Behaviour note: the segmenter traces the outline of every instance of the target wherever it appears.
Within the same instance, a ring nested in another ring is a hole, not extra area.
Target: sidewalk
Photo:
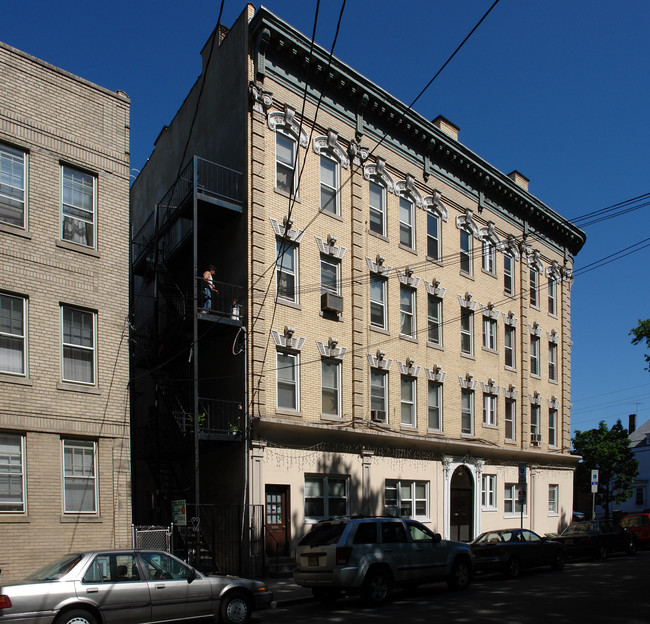
[[[312,590],[307,588],[297,586],[291,577],[278,578],[268,577],[264,579],[266,586],[273,592],[275,606],[285,606],[297,603],[313,600]]]

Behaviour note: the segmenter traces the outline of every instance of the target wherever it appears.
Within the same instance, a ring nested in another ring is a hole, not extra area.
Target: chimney
[[[628,436],[636,430],[636,414],[630,414],[629,417]]]
[[[452,138],[457,141],[459,134],[459,127],[454,124],[444,117],[445,116],[440,115],[433,120],[433,125]]]
[[[516,184],[522,188],[527,191],[529,190],[529,184],[530,180],[518,171],[515,170],[508,174],[508,177],[513,180]]]

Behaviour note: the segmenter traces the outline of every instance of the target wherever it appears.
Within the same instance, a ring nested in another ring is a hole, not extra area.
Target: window
[[[27,153],[4,144],[0,144],[0,221],[23,228],[26,228],[26,201]]]
[[[505,325],[505,366],[509,368],[516,368],[516,327]]]
[[[428,428],[431,430],[442,431],[442,385],[434,382],[429,382],[428,389]]]
[[[96,513],[97,509],[96,492],[96,444],[92,442],[75,440],[63,440],[64,495],[64,513]]]
[[[558,410],[551,408],[549,411],[548,436],[548,442],[549,446],[557,446],[557,436],[558,414]]]
[[[385,422],[387,413],[387,374],[375,369],[371,369],[371,376],[370,386],[371,398],[371,409],[374,414],[376,414],[376,419]]]
[[[504,293],[508,295],[514,295],[514,276],[513,267],[514,261],[512,257],[504,253]]]
[[[281,352],[277,352],[277,409],[300,410],[299,375],[299,354]]]
[[[549,277],[548,282],[548,313],[554,316],[557,314],[556,303],[556,281],[552,278]]]
[[[416,380],[414,378],[403,375],[401,377],[401,425],[416,427]]]
[[[340,392],[341,378],[341,362],[332,360],[322,360],[321,373],[322,403],[322,413],[325,415],[339,417],[341,416],[341,396]]]
[[[321,294],[328,292],[336,294],[340,294],[340,262],[330,259],[329,257],[321,256]]]
[[[276,189],[289,194],[295,193],[294,174],[296,167],[296,141],[281,132],[276,132]]]
[[[23,451],[24,438],[19,435],[0,433],[0,513],[7,512],[25,513],[24,481]]]
[[[415,291],[408,287],[401,285],[400,288],[400,334],[414,338],[416,337],[415,297]]]
[[[335,215],[339,215],[339,196],[338,192],[339,184],[339,164],[326,154],[321,154],[320,161],[320,166],[321,210]]]
[[[496,475],[482,475],[482,507],[485,509],[496,509]]]
[[[297,289],[298,279],[298,248],[282,240],[277,240],[277,257],[276,274],[277,296],[278,298],[298,303],[298,293]]]
[[[435,345],[442,346],[442,299],[439,298],[433,295],[428,295],[428,342]]]
[[[348,478],[344,476],[333,476],[305,475],[304,508],[305,518],[312,520],[331,517],[340,517],[348,515]]]
[[[559,486],[555,484],[550,484],[548,492],[548,515],[558,515],[558,492]]]
[[[427,256],[431,259],[439,261],[441,257],[440,250],[440,217],[428,211],[427,216]]]
[[[472,355],[473,353],[473,312],[466,308],[461,308],[461,353]]]
[[[429,484],[425,481],[391,480],[389,478],[385,483],[385,506],[398,511],[398,516],[402,517],[423,518],[428,517]]]
[[[386,191],[384,187],[370,180],[369,187],[369,200],[370,214],[369,221],[370,231],[374,232],[383,236],[386,236]]]
[[[62,306],[63,368],[63,381],[88,384],[95,384],[95,313],[67,306]]]
[[[473,274],[472,265],[472,238],[471,233],[466,230],[462,229],[460,231],[460,271],[470,276]]]
[[[62,239],[90,247],[95,247],[95,221],[96,199],[96,178],[92,175],[68,166],[62,165]]]
[[[483,423],[487,425],[496,426],[497,424],[497,397],[493,395],[489,394],[484,394],[483,399]]]
[[[539,349],[540,341],[539,337],[531,335],[530,342],[530,371],[531,375],[536,376],[540,376],[540,356]]]
[[[462,390],[461,399],[461,432],[464,434],[473,435],[474,431],[474,407],[473,392],[468,390]]]
[[[516,430],[515,426],[516,420],[516,402],[511,399],[506,399],[505,406],[505,439],[512,441],[516,439]]]
[[[644,488],[642,487],[636,487],[635,489],[634,487],[635,493],[635,505],[638,506],[643,506],[644,504],[645,497],[644,496]]]
[[[400,234],[400,244],[412,249],[415,249],[414,228],[414,217],[413,204],[404,196],[400,197],[399,212]]]
[[[522,513],[526,516],[526,502],[524,501],[522,506],[518,501],[518,485],[514,483],[505,483],[504,498],[504,511],[505,515],[518,515]]]
[[[538,308],[540,303],[539,296],[539,274],[534,268],[530,268],[530,306],[533,307]]]
[[[483,271],[493,274],[495,274],[495,263],[496,249],[494,244],[487,240],[482,240],[482,267]]]
[[[540,412],[540,406],[536,405],[531,405],[531,439],[536,439],[539,434]]]
[[[380,277],[372,275],[370,279],[370,325],[382,329],[386,329],[387,325],[386,320],[386,280]]]
[[[26,375],[26,325],[25,320],[26,298],[0,293],[0,373],[19,375]]]
[[[483,348],[493,351],[496,351],[497,345],[497,320],[487,316],[483,316]]]
[[[557,344],[549,341],[549,349],[548,356],[549,360],[548,364],[549,370],[549,381],[558,381],[557,356],[558,351]]]

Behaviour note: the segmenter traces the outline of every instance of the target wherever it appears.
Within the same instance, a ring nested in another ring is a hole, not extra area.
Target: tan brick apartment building
[[[458,128],[442,116],[431,123],[346,65],[316,46],[311,57],[309,39],[269,12],[249,6],[230,30],[219,29],[204,46],[202,73],[172,122],[159,134],[154,151],[132,189],[136,317],[141,350],[136,356],[137,378],[152,377],[137,388],[136,415],[149,409],[146,431],[158,426],[162,447],[175,448],[174,465],[160,466],[160,454],[136,447],[139,474],[146,475],[136,486],[135,513],[144,521],[164,520],[172,497],[213,505],[242,502],[264,507],[262,530],[255,515],[248,525],[264,542],[267,554],[288,554],[312,522],[332,515],[394,513],[416,517],[447,537],[469,539],[483,530],[521,523],[518,495],[519,467],[524,462],[528,492],[522,523],[540,533],[557,531],[571,519],[574,458],[570,456],[570,290],[573,258],[585,242],[584,234],[528,192],[528,180],[518,172],[505,175],[459,143]],[[202,312],[203,271],[212,263],[216,268],[212,310]],[[172,484],[168,474],[186,475]],[[241,311],[230,311],[234,297]]]
[[[4,581],[19,578],[64,552],[79,548],[129,545],[131,535],[130,444],[128,376],[128,274],[129,99],[124,93],[109,91],[0,42],[0,565]]]

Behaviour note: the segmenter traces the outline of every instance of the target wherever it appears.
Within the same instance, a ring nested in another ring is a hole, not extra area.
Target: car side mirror
[[[190,574],[187,579],[189,585],[190,584],[196,579],[196,571],[193,569],[192,569]]]
[[[437,533],[436,532],[433,536],[433,544],[437,544],[441,542],[442,538],[441,534]]]

